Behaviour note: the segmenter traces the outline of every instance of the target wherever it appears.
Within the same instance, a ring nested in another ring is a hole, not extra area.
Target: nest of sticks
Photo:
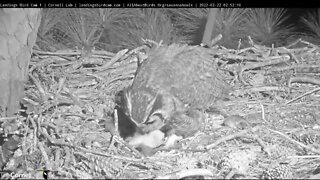
[[[252,178],[256,179],[307,178],[320,178],[320,93],[320,47],[300,39],[287,47],[267,47],[256,45],[249,37],[250,47],[236,50],[214,45],[206,50],[214,52],[212,60],[217,62],[219,69],[233,88],[230,98],[224,105],[225,111],[232,115],[238,115],[233,121],[245,121],[246,126],[229,126],[223,123],[226,119],[207,110],[206,115],[206,129],[192,137],[180,141],[176,148],[159,151],[151,157],[144,157],[115,134],[110,122],[114,118],[115,94],[132,83],[138,60],[148,58],[144,51],[149,47],[143,46],[132,50],[124,49],[115,54],[103,51],[66,51],[48,52],[34,51],[29,70],[29,79],[27,83],[23,100],[24,109],[18,116],[6,119],[7,134],[21,134],[21,145],[4,168],[34,178],[41,178],[44,170],[48,170],[50,178],[157,178],[166,179],[178,178]]]

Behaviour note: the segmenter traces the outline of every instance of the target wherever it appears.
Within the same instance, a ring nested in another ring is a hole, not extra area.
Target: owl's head
[[[136,128],[142,132],[140,133],[148,133],[155,130],[161,129],[167,122],[177,110],[182,109],[182,103],[177,99],[169,93],[161,92],[160,91],[153,96],[142,91],[132,91],[131,89],[127,89],[122,92],[120,99],[119,97],[120,102],[121,106],[120,104],[118,111],[125,116],[122,120],[127,122],[127,124],[134,124]]]

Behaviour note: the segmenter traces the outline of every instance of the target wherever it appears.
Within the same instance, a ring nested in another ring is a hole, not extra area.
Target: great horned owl
[[[147,58],[138,69],[134,80],[131,86],[124,91],[122,101],[123,104],[121,109],[126,117],[134,123],[138,129],[140,129],[142,134],[161,129],[165,129],[169,132],[184,136],[189,136],[195,133],[203,121],[202,116],[198,114],[203,110],[214,104],[216,100],[227,97],[229,90],[229,86],[224,80],[222,76],[218,73],[217,68],[210,54],[208,49],[202,47],[173,44],[168,46],[161,46],[150,51]]]

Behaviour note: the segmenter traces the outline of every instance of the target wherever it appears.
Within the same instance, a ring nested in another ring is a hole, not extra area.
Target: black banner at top
[[[301,1],[293,1],[289,2],[279,1],[244,1],[238,1],[228,2],[224,1],[218,2],[220,1],[192,2],[158,2],[154,1],[152,2],[119,1],[115,2],[101,1],[97,1],[97,2],[90,0],[90,2],[56,2],[58,1],[50,2],[26,2],[26,3],[10,1],[11,2],[0,2],[0,8],[251,8],[255,7],[260,8],[275,8],[279,7],[286,8],[313,8],[320,7],[319,2],[315,0]]]

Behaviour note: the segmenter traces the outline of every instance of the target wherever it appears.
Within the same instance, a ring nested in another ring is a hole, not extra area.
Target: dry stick
[[[136,53],[141,51],[142,50],[147,48],[147,45],[143,45],[141,46],[136,48],[130,51],[123,56],[122,59],[124,59],[128,57],[133,54],[137,54]]]
[[[222,143],[229,140],[239,137],[240,137],[247,133],[251,131],[253,132],[259,129],[259,126],[254,127],[249,129],[246,129],[236,133],[229,135],[219,139],[214,143],[206,146],[205,149],[208,150],[213,148],[221,143]]]
[[[142,41],[146,44],[153,44],[157,46],[158,47],[160,47],[162,45],[163,41],[162,39],[158,44],[156,41],[148,39],[143,39],[142,37]]]
[[[35,148],[38,141],[37,136],[37,131],[38,129],[36,124],[33,118],[34,117],[30,117],[29,119],[33,128],[33,139],[32,150],[30,151],[35,152],[33,151],[37,148]]]
[[[266,54],[264,53],[267,53],[263,51],[269,51],[270,48],[269,48],[265,46],[259,45],[254,43],[250,35],[249,37],[248,35],[249,43],[251,45],[262,53]]]
[[[62,55],[58,55],[57,57],[62,58],[69,62],[73,62],[76,61],[76,57],[67,57]]]
[[[295,72],[300,73],[320,73],[320,65],[311,65],[305,64],[302,64],[298,65],[293,65]]]
[[[114,148],[114,144],[116,136],[120,135],[119,134],[118,129],[118,120],[117,109],[114,109],[114,122],[115,120],[114,124],[115,123],[114,127],[115,125],[114,133],[112,135],[111,141],[109,147],[108,146],[108,151],[110,151],[113,146]]]
[[[290,56],[288,55],[284,55],[280,56],[275,56],[267,58],[265,61],[258,63],[254,63],[248,64],[240,68],[242,69],[239,72],[239,76],[238,74],[239,79],[243,84],[247,85],[248,83],[244,81],[243,76],[243,72],[249,69],[253,69],[257,68],[262,67],[273,65],[275,65],[283,62],[287,62],[290,58]]]
[[[26,145],[28,133],[29,131],[30,133],[29,129],[30,131],[29,125],[30,121],[29,120],[30,118],[29,113],[28,116],[24,119],[26,120],[24,124],[23,122],[24,131],[22,144],[22,148],[23,154],[27,154],[27,149]]]
[[[210,47],[213,47],[217,42],[221,40],[223,36],[221,35],[223,34],[220,34],[218,35],[214,38],[212,39],[210,43]]]
[[[81,54],[80,50],[79,52],[49,52],[34,50],[33,52],[39,55],[44,55],[59,56],[64,55],[68,56],[73,55],[81,55]]]
[[[225,176],[225,179],[231,179],[238,171],[236,169],[232,168],[230,172]]]
[[[300,62],[295,55],[291,50],[285,47],[280,47],[276,49],[278,50],[278,52],[282,54],[285,53],[289,54],[290,56],[291,54],[292,59],[298,64],[300,64]]]
[[[198,133],[194,136],[189,138],[192,140],[188,142],[190,143],[187,143],[187,146],[183,149],[188,149],[194,141],[200,137],[200,135],[204,135],[204,133],[200,132],[202,133]]]
[[[103,153],[95,151],[80,147],[78,147],[71,145],[65,144],[73,148],[76,148],[84,152],[100,156],[114,159],[118,159],[127,162],[144,163],[148,163],[157,164],[168,167],[168,168],[172,168],[172,166],[164,162],[155,162],[155,161],[143,158],[144,159],[139,159],[127,157],[114,155],[110,154]],[[78,153],[80,152],[76,152],[74,153]]]
[[[269,126],[270,124],[265,118],[265,114],[264,107],[262,103],[260,103],[261,108],[262,112],[262,120],[268,124]]]
[[[320,85],[320,81],[319,79],[308,76],[299,76],[297,77],[291,77],[289,81],[289,85],[294,82],[309,83],[317,85]]]
[[[128,72],[131,74],[124,74],[121,76],[116,77],[112,79],[111,78],[106,82],[104,82],[105,87],[109,87],[107,86],[111,85],[111,83],[125,79],[132,78],[134,78],[134,72]]]
[[[174,172],[164,176],[159,176],[155,179],[181,179],[186,177],[195,176],[199,176],[214,177],[213,173],[210,171],[206,169],[202,169],[198,168],[200,169],[191,169],[183,170],[176,172]]]
[[[94,55],[98,55],[107,56],[111,57],[109,56],[113,57],[115,54],[112,52],[107,51],[103,50],[92,50],[93,54]]]
[[[300,62],[297,58],[295,54],[289,51],[287,52],[291,55],[295,62],[300,64]]]
[[[59,94],[63,88],[66,81],[66,77],[61,77],[63,78],[59,78],[58,86],[59,85],[58,87],[57,94]]]
[[[318,91],[320,90],[320,87],[317,88],[305,93],[304,94],[297,97],[285,103],[285,105],[289,104],[303,97]]]
[[[304,143],[301,143],[295,140],[280,132],[275,130],[273,130],[269,128],[266,128],[269,130],[284,137],[293,143],[294,143],[308,150],[309,150],[314,153],[319,154],[320,154],[320,151],[316,149],[303,144]]]
[[[65,153],[64,164],[65,165],[67,166],[72,163],[75,164],[77,164],[73,161],[71,161],[75,159],[73,158],[72,157],[72,153],[71,155],[70,148],[68,147],[64,147],[61,149],[63,149]]]
[[[320,159],[320,155],[308,155],[306,156],[289,156],[286,158],[297,158],[306,159],[313,158],[311,159],[316,158]]]
[[[38,146],[43,158],[44,158],[46,167],[46,169],[51,170],[52,170],[52,166],[50,162],[51,162],[45,150],[42,142],[38,142]]]
[[[35,84],[38,89],[43,100],[45,100],[46,94],[43,88],[40,83],[31,73],[30,71],[29,76],[32,80],[34,84]]]
[[[146,158],[139,159],[127,157],[110,154],[99,152],[84,148],[76,146],[66,142],[60,141],[60,142],[57,140],[53,138],[46,132],[41,129],[38,129],[41,134],[48,139],[49,142],[55,145],[62,146],[70,147],[71,148],[78,149],[87,153],[93,154],[101,156],[110,158],[124,160],[122,161],[137,162],[143,163],[145,162],[155,164],[157,164],[171,168],[172,168],[171,165],[168,164],[163,162],[155,162]]]
[[[301,43],[301,38],[299,38],[299,39],[292,43],[286,46],[286,48],[289,48],[299,43],[300,41]]]
[[[302,43],[309,45],[315,48],[319,48],[319,46],[313,44],[304,40],[301,40]]]
[[[270,91],[287,91],[289,90],[285,87],[269,86],[263,86],[259,87],[252,87],[244,89],[235,90],[234,93],[243,92],[255,92]]]
[[[249,69],[253,69],[257,68],[262,67],[273,65],[279,64],[284,62],[288,62],[286,61],[290,60],[290,56],[288,55],[283,55],[279,56],[274,56],[266,58],[265,59],[263,62],[256,63],[252,63],[248,64],[243,67],[242,67],[241,71],[244,71]]]
[[[0,120],[0,122],[2,122],[10,120],[17,119],[17,117],[1,117]]]
[[[255,135],[243,135],[238,137],[241,137],[255,140],[261,147],[264,152],[266,152],[270,157],[271,153],[269,149],[259,137]]]
[[[240,54],[247,51],[252,51],[256,54],[260,53],[256,51],[258,50],[257,49],[253,47],[248,47],[246,48],[240,49],[238,52],[238,54]]]
[[[124,49],[120,51],[113,57],[112,58],[109,62],[104,65],[100,67],[94,69],[100,70],[104,70],[107,69],[120,59],[128,52],[128,49]]]
[[[249,44],[253,46],[254,46],[254,43],[251,37],[252,36],[248,36]]]
[[[318,173],[319,174],[311,175],[306,179],[320,179],[320,174]]]
[[[114,176],[118,178],[123,174],[123,172],[133,163],[129,162]]]
[[[242,43],[241,44],[241,39],[239,39],[237,49],[237,53],[239,53]]]
[[[118,129],[119,131],[118,126],[118,116],[117,109],[115,109],[114,112],[115,126],[115,131],[114,131],[116,136],[119,136],[119,132]]]
[[[294,65],[282,67],[276,67],[267,71],[266,74],[272,74],[274,72],[285,71],[289,70],[293,70],[297,73],[319,73],[320,71],[320,66],[318,65],[310,65],[304,64],[300,64],[298,65]]]

